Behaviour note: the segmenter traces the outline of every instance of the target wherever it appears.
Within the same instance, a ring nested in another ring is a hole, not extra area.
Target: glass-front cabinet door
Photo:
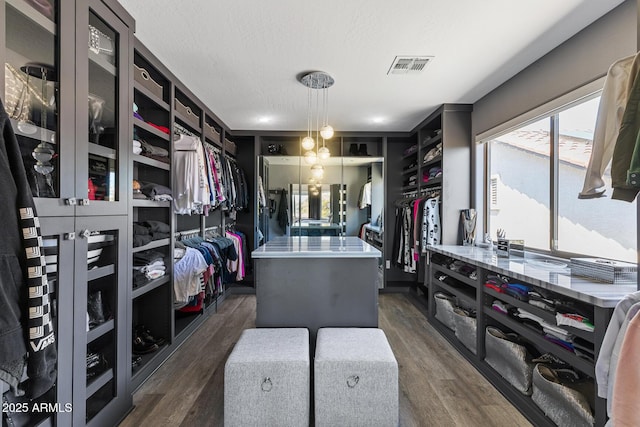
[[[67,0],[7,0],[1,4],[2,21],[4,28],[1,32],[3,50],[0,55],[4,61],[4,89],[2,93],[3,104],[19,143],[27,176],[40,216],[73,215],[75,207],[67,202],[75,193],[73,175],[62,172],[72,170],[75,160],[74,137],[74,55],[63,59],[59,47],[63,41],[73,44],[74,30],[73,21],[62,22],[60,17],[74,16],[66,12],[73,9],[73,4]]]
[[[76,131],[78,143],[76,169],[76,191],[79,199],[76,211],[79,215],[98,214],[102,215],[126,213],[128,180],[127,155],[131,142],[130,129],[131,113],[132,109],[128,68],[132,58],[130,29],[108,8],[100,1],[78,2],[76,15],[77,23],[77,93],[76,97],[77,119]]]
[[[128,222],[126,216],[93,216],[76,219],[75,258],[74,345],[74,396],[73,409],[74,425],[115,425],[123,412],[130,404],[131,395],[126,393],[126,379],[131,367],[125,360],[128,353],[126,324],[127,302],[127,238]]]
[[[34,339],[42,339],[34,342],[38,345],[55,345],[57,352],[57,361],[56,365],[57,379],[51,388],[32,400],[32,396],[28,393],[22,396],[17,396],[0,380],[0,387],[2,391],[3,413],[3,426],[71,426],[73,408],[72,401],[72,359],[73,335],[66,332],[73,328],[73,311],[64,308],[73,306],[74,241],[70,236],[74,228],[74,219],[70,217],[40,217],[40,226],[42,238],[42,255],[46,263],[47,291],[49,302],[49,311],[42,310],[42,316],[50,319],[55,335],[55,340],[50,341],[48,336],[43,334],[42,327],[31,331]],[[29,378],[25,375],[20,388],[28,390]],[[31,408],[26,412],[25,408]]]

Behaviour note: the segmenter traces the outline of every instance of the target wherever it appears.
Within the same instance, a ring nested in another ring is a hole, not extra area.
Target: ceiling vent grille
[[[418,74],[422,73],[428,64],[433,60],[433,56],[417,56],[413,57],[403,56],[396,56],[387,74]]]

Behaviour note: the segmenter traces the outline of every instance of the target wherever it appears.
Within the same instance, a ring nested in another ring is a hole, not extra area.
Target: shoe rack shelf
[[[489,325],[495,326],[506,332],[512,332],[517,334],[542,354],[549,353],[568,364],[578,372],[595,380],[595,367],[594,362],[578,356],[570,351],[545,339],[542,334],[530,328],[516,318],[492,309],[492,304],[496,300],[516,308],[521,308],[551,324],[556,325],[555,314],[505,293],[498,292],[483,285],[488,275],[500,274],[506,277],[503,271],[482,267],[470,262],[463,257],[452,256],[449,252],[445,254],[449,261],[442,265],[443,255],[435,248],[428,253],[425,267],[428,273],[427,280],[428,295],[427,316],[430,324],[437,330],[480,372],[535,425],[548,426],[555,425],[543,412],[529,396],[523,394],[517,390],[485,361],[485,328]],[[452,330],[435,317],[437,308],[434,296],[435,292],[444,292],[454,297],[458,305],[476,311],[476,355],[464,346]],[[569,304],[580,304],[583,310],[590,310],[589,316],[595,327],[594,333],[562,324],[561,328],[584,340],[584,345],[593,347],[593,354],[597,355],[613,310],[584,303],[567,296],[546,289],[542,291],[552,299],[565,301]],[[603,426],[606,421],[606,400],[597,397],[591,403],[597,427]],[[451,269],[448,263],[454,260],[461,262],[467,267],[466,272],[475,271],[474,279]],[[517,283],[527,284],[525,280],[521,280],[522,272]],[[535,291],[542,289],[531,285]],[[448,276],[442,282],[443,275]]]

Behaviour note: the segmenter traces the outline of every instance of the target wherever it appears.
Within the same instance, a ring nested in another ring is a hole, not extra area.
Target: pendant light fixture
[[[317,178],[321,178],[323,174],[323,166],[315,163],[319,160],[327,160],[330,156],[330,151],[325,145],[325,140],[332,138],[335,130],[328,124],[328,88],[334,84],[334,79],[327,73],[318,71],[303,75],[300,80],[302,84],[308,88],[307,134],[302,141],[302,148],[306,150],[304,154],[305,162],[313,165],[312,170],[312,175]],[[313,124],[314,112],[312,106],[312,89],[316,89],[315,124],[316,141],[313,138]],[[320,107],[320,91],[322,94],[322,110]],[[322,128],[319,120],[322,115]],[[320,146],[320,139],[322,139],[322,146]],[[316,151],[312,151],[315,146]]]

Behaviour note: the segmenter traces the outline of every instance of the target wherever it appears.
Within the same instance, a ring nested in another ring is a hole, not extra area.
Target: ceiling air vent
[[[416,56],[412,57],[404,56],[396,56],[387,74],[418,74],[422,72],[433,58],[433,56]]]

